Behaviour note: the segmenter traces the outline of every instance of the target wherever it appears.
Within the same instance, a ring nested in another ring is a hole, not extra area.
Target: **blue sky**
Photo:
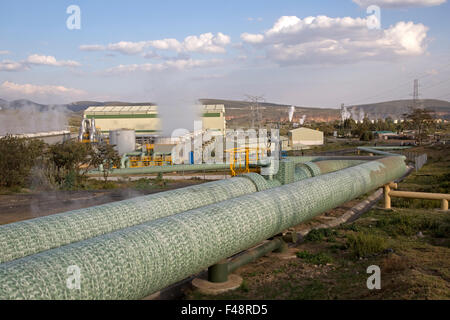
[[[0,2],[0,97],[8,100],[25,98],[44,103],[64,103],[79,100],[104,100],[155,101],[161,104],[182,105],[203,97],[231,99],[244,99],[244,94],[263,95],[267,101],[305,106],[338,107],[341,103],[358,104],[384,100],[409,98],[414,78],[419,78],[422,97],[450,99],[450,43],[450,4],[444,0],[411,0],[267,1],[81,1],[16,1]],[[81,8],[81,30],[68,30],[66,8],[74,4]],[[370,4],[379,5],[381,14],[381,30],[368,29],[366,8]]]

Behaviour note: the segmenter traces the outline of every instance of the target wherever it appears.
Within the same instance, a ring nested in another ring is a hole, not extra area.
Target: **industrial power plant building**
[[[203,130],[207,130],[218,131],[224,133],[226,129],[225,110],[225,106],[222,104],[218,105],[203,105],[203,113],[202,120]]]
[[[140,106],[91,106],[84,111],[84,119],[95,119],[95,125],[105,136],[111,131],[125,128],[135,130],[136,136],[141,136],[158,135],[161,130],[161,122],[158,116],[158,107],[154,105],[144,105]]]

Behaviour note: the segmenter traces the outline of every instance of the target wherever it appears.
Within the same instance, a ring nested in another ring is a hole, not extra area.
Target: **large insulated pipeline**
[[[239,197],[169,216],[100,236],[42,252],[6,263],[0,264],[0,299],[140,299],[202,270],[230,256],[255,245],[287,229],[401,177],[407,171],[402,157],[388,157],[379,160],[368,162],[335,172]],[[79,270],[80,290],[67,285],[71,268]]]
[[[46,250],[86,239],[156,219],[232,198],[279,186],[282,184],[276,180],[270,181],[255,173],[245,175],[225,180],[211,182],[179,189],[106,204],[33,219],[0,226],[0,242],[2,246],[0,250],[0,263],[16,259]],[[334,167],[324,167],[315,173],[320,174],[338,170]],[[311,177],[312,175],[296,176],[295,181]],[[346,166],[354,165],[354,162],[349,161]],[[321,166],[320,161],[313,165]]]
[[[236,177],[230,179],[210,182],[178,189],[96,206],[28,220],[0,226],[0,262],[4,262],[19,258],[42,251],[100,235],[120,229],[143,223],[151,220],[189,210],[191,209],[258,191],[257,187],[254,182],[246,177]]]

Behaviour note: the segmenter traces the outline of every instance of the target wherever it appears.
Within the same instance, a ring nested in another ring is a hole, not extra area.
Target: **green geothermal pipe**
[[[267,180],[255,173],[250,173],[242,176],[203,184],[126,200],[57,214],[0,226],[0,242],[2,246],[0,253],[0,263],[16,259],[42,251],[83,240],[117,230],[213,203],[259,191],[280,186],[280,180]],[[298,176],[295,180],[292,173],[292,182],[311,176]],[[328,173],[325,167],[321,173]],[[349,161],[347,166],[352,165]]]
[[[0,299],[140,299],[202,270],[226,258],[253,246],[287,229],[401,177],[407,171],[402,157],[387,157],[316,177],[227,200],[151,221],[121,230],[38,253],[27,257],[0,264]],[[67,285],[74,269],[79,271],[79,289]]]
[[[42,251],[100,235],[120,229],[143,223],[147,221],[170,215],[231,198],[258,191],[256,184],[248,177],[237,177],[225,180],[216,181],[188,187],[96,206],[28,220],[0,226],[0,243],[2,244],[0,252],[0,262],[4,262],[19,258]]]

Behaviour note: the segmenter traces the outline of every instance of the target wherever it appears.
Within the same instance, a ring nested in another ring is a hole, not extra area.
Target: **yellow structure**
[[[231,175],[234,176],[251,172],[259,172],[259,168],[250,168],[250,164],[257,165],[259,160],[262,159],[267,151],[267,148],[256,148],[243,147],[239,148],[234,148],[225,151],[230,154],[230,167]]]
[[[137,136],[150,135],[155,135],[160,133],[161,129],[161,123],[158,114],[158,107],[151,105],[135,105],[131,106],[92,106],[87,108],[84,112],[84,119],[95,119],[95,126],[101,129],[102,134],[108,135],[109,131],[125,128],[135,130]]]
[[[290,130],[288,135],[289,139],[289,146],[294,149],[299,145],[303,146],[322,145],[324,144],[324,134],[320,131],[307,128],[298,128],[296,129]]]
[[[142,156],[144,157],[134,156],[130,157],[130,168],[137,168],[153,166],[157,166],[172,165],[172,159],[170,155],[166,156],[167,155],[162,155],[158,156]]]
[[[203,105],[203,113],[202,120],[203,130],[213,130],[220,131],[224,133],[226,129],[225,110],[225,105]]]

